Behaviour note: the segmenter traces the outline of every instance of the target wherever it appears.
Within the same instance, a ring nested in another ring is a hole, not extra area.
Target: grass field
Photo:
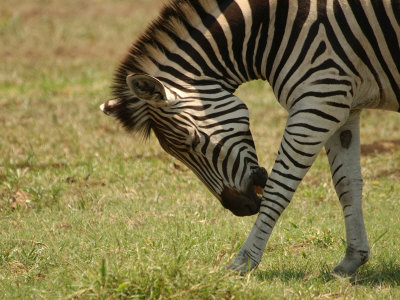
[[[29,0],[1,0],[0,11],[0,299],[111,299],[122,298],[155,299],[186,299],[373,298],[400,299],[400,116],[395,113],[374,111],[364,112],[362,120],[362,169],[364,177],[364,210],[371,250],[371,260],[361,268],[355,283],[346,278],[336,278],[330,272],[345,252],[344,229],[341,210],[332,187],[326,155],[322,153],[300,187],[291,204],[277,224],[259,268],[243,277],[225,271],[225,267],[233,258],[249,233],[255,217],[237,218],[223,208],[189,170],[163,152],[153,136],[147,144],[125,133],[117,123],[100,113],[98,106],[109,96],[113,70],[129,45],[157,12],[161,1],[151,0]],[[270,171],[277,151],[287,112],[279,107],[267,85],[258,81],[244,85],[237,92],[249,106],[253,131],[261,163]]]

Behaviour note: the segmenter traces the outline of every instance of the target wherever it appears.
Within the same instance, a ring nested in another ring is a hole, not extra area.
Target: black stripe
[[[298,3],[298,8],[297,13],[292,25],[290,36],[286,45],[285,50],[283,55],[280,59],[280,62],[274,74],[274,76],[270,84],[273,85],[276,81],[277,78],[280,74],[282,69],[286,64],[289,58],[295,47],[295,45],[299,38],[300,33],[305,22],[309,14],[310,8],[310,0],[304,0]],[[276,19],[280,20],[280,16]]]
[[[331,163],[330,164],[332,167],[334,165],[338,155],[336,154]]]
[[[313,91],[307,92],[301,95],[297,98],[291,103],[290,109],[292,109],[297,103],[305,98],[309,97],[322,98],[338,96],[347,96],[347,92],[345,91],[337,90],[339,91],[323,92],[317,92]]]
[[[218,165],[218,159],[222,148],[229,139],[236,138],[242,136],[249,136],[250,132],[249,131],[245,132],[239,131],[238,132],[234,132],[233,134],[223,137],[215,146],[213,150],[212,161],[213,165],[216,166]],[[242,143],[246,143],[249,144],[249,141],[247,140],[242,140]]]
[[[327,49],[326,44],[323,40],[319,45],[314,54],[312,58],[311,63],[313,64],[317,58],[323,54],[326,50]]]
[[[346,176],[342,176],[335,184],[335,188],[337,188],[337,187],[340,183],[340,182],[346,178]]]
[[[291,68],[287,73],[285,77],[281,82],[280,84],[281,84],[278,90],[277,97],[278,101],[280,101],[280,97],[283,89],[287,82],[291,77],[295,71],[299,69],[300,65],[304,62],[305,57],[309,50],[310,46],[313,42],[318,32],[319,23],[314,23],[310,28],[301,50],[298,56],[298,58]]]
[[[294,123],[296,124],[291,124],[287,126],[288,128],[297,127],[305,128],[313,131],[320,132],[325,132],[323,133],[329,132],[329,129],[321,128],[322,127],[317,127],[304,123]]]
[[[262,75],[262,63],[264,52],[267,47],[267,43],[269,36],[268,34],[270,22],[270,13],[269,0],[267,1],[258,1],[263,3],[261,5],[258,2],[257,5],[251,8],[255,7],[256,11],[255,14],[259,14],[263,16],[263,20],[260,22],[262,23],[259,36],[258,48],[256,49],[255,58],[255,65],[258,71],[258,76],[261,77]],[[267,79],[266,77],[262,79]],[[254,1],[252,0],[251,3]]]
[[[279,159],[275,161],[276,164],[280,164],[281,165],[287,170],[289,169],[289,167],[283,160]]]
[[[227,124],[249,124],[248,118],[246,117],[240,117],[238,118],[234,118],[228,119],[221,121],[205,125],[199,125],[199,128],[203,128],[203,129],[216,127],[221,126]]]
[[[316,154],[312,154],[301,151],[297,149],[287,140],[285,136],[283,136],[283,139],[288,146],[295,152],[301,155],[309,157],[312,157]]]
[[[248,80],[247,73],[244,64],[242,53],[243,53],[244,39],[246,34],[245,29],[245,19],[239,6],[236,2],[221,1],[217,1],[219,5],[220,9],[223,13],[227,20],[231,31],[232,41],[232,45],[234,57],[239,69],[240,74],[241,74]]]
[[[265,212],[261,211],[258,213],[264,215],[274,222],[276,222],[276,219],[275,219],[271,216]],[[267,224],[269,223],[267,223],[262,220],[260,220],[264,223],[262,224]],[[281,214],[278,214],[278,218],[280,215]],[[268,225],[268,226],[272,228],[270,225]]]
[[[268,178],[268,181],[274,182],[276,184],[286,190],[291,192],[295,192],[296,191],[292,188],[286,185],[281,182],[278,181],[271,178]]]
[[[343,167],[343,164],[341,164],[333,171],[332,176],[333,178],[337,172]]]
[[[293,117],[298,114],[303,113],[312,114],[320,117],[326,120],[328,120],[336,123],[340,123],[340,120],[329,114],[317,109],[301,109],[303,110],[298,110],[293,113],[290,117]]]
[[[276,196],[280,198],[286,202],[289,203],[290,201],[290,199],[289,199],[282,194],[278,192],[271,192],[267,191],[266,194],[269,195]],[[270,201],[278,205],[282,206],[283,209],[285,207],[283,206],[279,203],[269,198],[266,198],[267,201]],[[269,188],[272,188],[270,185]]]
[[[355,76],[360,77],[360,75],[350,59],[347,56],[340,43],[337,38],[337,33],[333,29],[327,17],[327,10],[326,5],[327,0],[321,0],[317,2],[318,18],[319,22],[323,23],[330,45],[331,43],[331,48],[340,58],[347,66]]]
[[[299,141],[299,140],[294,138],[293,140],[297,143],[301,145],[306,145],[313,146],[321,144],[321,141],[313,142],[309,142]]]
[[[350,109],[350,106],[346,104],[339,103],[337,102],[328,101],[324,103],[330,106],[341,108]]]
[[[345,191],[347,192],[344,192],[339,195],[339,199],[341,200],[343,196],[349,193],[349,191]]]
[[[256,225],[258,230],[263,233],[266,234],[271,234],[258,226],[257,222],[254,224]],[[272,229],[274,227],[272,226],[268,223],[262,220],[260,220],[263,224]],[[262,213],[265,215],[273,221],[275,222],[275,220],[270,217],[270,216],[265,213]]]
[[[400,1],[396,1],[392,0],[391,2],[393,13],[399,26],[400,26]]]
[[[339,25],[346,40],[351,47],[355,54],[359,57],[372,73],[377,84],[379,88],[380,93],[383,91],[382,84],[379,77],[368,56],[364,48],[354,34],[348,23],[338,0],[334,0],[334,14],[338,24]],[[352,3],[351,7],[355,15],[358,22],[362,19],[363,12],[362,7],[355,12],[356,4]],[[367,23],[361,22],[361,26],[369,26],[368,20]],[[382,95],[379,96],[382,97]]]
[[[275,17],[276,15],[274,26],[274,34],[270,51],[268,55],[267,63],[266,68],[266,76],[270,83],[270,74],[277,54],[285,33],[288,14],[289,6],[289,0],[281,0],[277,2]]]
[[[247,150],[247,146],[244,146],[239,149],[239,150],[236,158],[234,163],[232,167],[232,171],[231,174],[233,180],[236,177],[239,166],[242,159],[241,154],[246,148]],[[242,174],[241,177],[239,180],[241,183],[242,179]],[[241,140],[239,144],[243,143],[242,142]]]
[[[268,35],[268,31],[267,31],[269,23],[269,1],[249,0],[249,4],[251,8],[252,18],[252,24],[251,33],[247,44],[246,55],[247,68],[249,75],[250,79],[255,79],[261,76],[258,74],[256,75],[253,67],[255,66],[259,68],[261,64],[259,56],[265,51],[266,45],[261,41],[266,39]],[[258,37],[259,38],[259,42],[263,45],[259,45],[257,50],[255,48]]]
[[[194,170],[198,171],[194,173],[201,175],[199,176],[200,178],[207,186],[213,186],[222,189],[221,183],[222,179],[216,174],[213,171],[211,175],[212,168],[207,159],[202,159],[200,156],[201,162],[197,160],[196,160],[192,153],[186,153],[189,157],[189,159],[182,159],[181,157],[180,161],[182,161],[186,164],[193,170]],[[192,164],[190,163],[193,162]]]
[[[294,166],[298,168],[305,169],[309,168],[311,166],[307,166],[300,163],[293,159],[288,153],[283,146],[284,145],[281,145],[281,149],[282,149],[284,155],[291,161]]]
[[[223,29],[214,16],[208,13],[202,8],[200,4],[195,1],[194,0],[193,5],[197,11],[204,26],[208,29],[210,34],[212,35],[215,42],[217,46],[223,60],[225,64],[225,70],[228,69],[237,76],[237,74],[234,68],[232,61],[230,60],[228,48],[228,42]],[[206,53],[209,54],[208,50]]]
[[[175,63],[181,67],[188,72],[194,75],[195,76],[200,76],[201,74],[199,70],[198,70],[184,58],[180,55],[175,53],[170,52],[165,46],[158,42],[158,46],[163,53],[168,59],[170,61]]]
[[[281,176],[282,177],[283,177],[293,180],[297,181],[301,181],[302,179],[293,175],[280,172],[280,171],[274,169],[270,172],[272,173],[270,174],[275,173]]]
[[[274,208],[270,206],[261,204],[261,205],[259,206],[264,207],[272,211],[279,216],[282,214],[277,210]]]
[[[338,70],[340,76],[345,76],[346,74],[344,70],[334,61],[332,59],[328,59],[319,65],[308,70],[295,84],[291,86],[291,89],[290,89],[286,99],[286,103],[288,103],[288,101],[294,90],[302,83],[308,78],[315,73],[323,70],[327,70],[331,68]]]
[[[215,106],[214,110],[215,108],[216,110],[223,107],[227,106],[235,102],[235,100],[230,100],[232,101],[223,102],[223,103],[216,106]],[[231,95],[228,96],[231,97]]]
[[[385,10],[385,8],[382,1],[371,1],[378,21],[381,28],[386,41],[387,45],[397,69],[397,73],[400,73],[400,53],[399,42],[395,31],[393,28]],[[397,100],[400,106],[400,89],[394,80],[393,75],[389,70],[386,63],[382,57],[380,61],[384,68],[388,76],[390,75],[389,79],[394,92],[396,94]],[[374,48],[377,55],[382,56],[378,48]]]
[[[314,81],[310,84],[314,85],[318,85],[320,84],[325,85],[323,84],[330,85],[341,85],[352,86],[351,82],[348,80],[340,80],[332,78],[325,78]]]
[[[172,32],[168,31],[166,33],[173,39],[178,46],[182,50],[198,64],[202,70],[205,75],[220,81],[220,84],[224,82],[229,81],[229,77],[226,73],[221,71],[224,68],[220,65],[218,60],[213,52],[209,53],[209,51],[211,47],[206,39],[202,36],[200,32],[190,32],[192,37],[206,52],[211,62],[217,69],[222,74],[218,74],[213,70],[211,69],[202,56],[191,44],[175,35],[176,34]],[[188,30],[192,27],[186,23]],[[195,39],[197,35],[199,39]],[[232,89],[232,85],[228,88]]]
[[[198,43],[203,50],[204,48],[204,52],[207,53],[208,57],[212,63],[222,74],[225,79],[225,80],[229,80],[232,82],[234,82],[233,78],[227,73],[226,68],[221,63],[215,54],[215,52],[210,43],[207,39],[203,34],[203,33],[185,21],[184,24],[186,27],[192,39]],[[202,8],[199,7],[200,12],[198,12],[199,16],[204,16],[205,19],[210,16],[209,14],[205,12]],[[212,16],[210,17],[214,19]]]
[[[293,133],[289,131],[286,129],[285,128],[285,132],[290,135],[295,136],[303,137],[305,138],[309,138],[310,136],[306,134],[300,133]]]
[[[247,108],[245,104],[243,103],[241,103],[237,105],[228,109],[222,111],[218,111],[214,113],[210,114],[209,114],[206,116],[197,116],[193,115],[193,118],[198,121],[210,120],[211,119],[216,119],[221,116],[225,116],[233,112],[237,112],[241,110],[243,110],[247,111]],[[248,123],[248,119],[245,117],[243,117],[243,119],[247,119],[247,123]]]

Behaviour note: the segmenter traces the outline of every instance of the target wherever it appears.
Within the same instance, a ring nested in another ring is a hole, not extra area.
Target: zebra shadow
[[[277,279],[284,282],[287,282],[299,280],[303,280],[309,276],[310,276],[310,273],[306,271],[298,270],[276,269],[271,269],[273,270],[258,271],[256,276],[260,281],[264,281],[271,282]]]
[[[354,284],[365,286],[377,286],[395,287],[400,286],[400,266],[398,262],[394,260],[389,260],[379,264],[369,265],[368,264],[360,268],[360,269],[357,275],[353,280]]]
[[[383,285],[389,287],[395,287],[400,286],[400,264],[395,260],[387,260],[378,264],[370,265],[368,264],[361,267],[357,275],[358,276],[346,278],[352,285],[373,286],[377,287]],[[261,281],[271,282],[275,280],[279,280],[283,282],[286,282],[314,280],[321,281],[325,283],[335,280],[341,280],[345,279],[332,273],[332,266],[323,265],[320,269],[319,275],[314,276],[313,271],[307,268],[303,270],[293,270],[277,268],[266,270],[259,270],[256,276]]]

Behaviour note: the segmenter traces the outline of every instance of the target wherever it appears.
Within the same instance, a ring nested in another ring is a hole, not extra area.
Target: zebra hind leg
[[[341,204],[345,221],[346,235],[346,254],[342,261],[334,268],[334,272],[340,275],[351,275],[355,274],[360,266],[368,261],[369,255],[369,248],[363,219],[362,208],[362,182],[360,162],[360,143],[359,124],[360,112],[356,112],[351,115],[349,119],[328,141],[325,146],[327,152],[332,174],[332,179]]]

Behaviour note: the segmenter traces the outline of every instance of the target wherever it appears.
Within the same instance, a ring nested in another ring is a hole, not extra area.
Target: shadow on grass
[[[287,282],[295,280],[304,280],[304,278],[308,277],[310,273],[301,270],[297,270],[277,269],[272,269],[274,270],[259,271],[257,274],[257,278],[261,281],[272,281],[275,279],[279,279],[280,281]]]
[[[396,287],[400,286],[400,266],[398,262],[394,260],[389,260],[373,265],[364,265],[359,271],[356,277],[350,278],[349,276],[349,282],[355,285],[369,286],[374,287],[382,286],[383,285],[389,287]],[[284,282],[297,281],[302,281],[310,279],[312,276],[311,271],[303,270],[272,269],[258,272],[257,277],[260,281],[272,281],[276,279]],[[336,280],[341,277],[333,274],[331,267],[325,265],[321,267],[319,275],[315,275],[314,279],[326,283],[333,280]]]
[[[359,285],[374,286],[379,286],[383,285],[387,286],[394,287],[400,286],[400,265],[398,261],[390,260],[389,261],[385,261],[378,264],[372,265],[365,265],[359,272],[356,278],[355,283]]]

